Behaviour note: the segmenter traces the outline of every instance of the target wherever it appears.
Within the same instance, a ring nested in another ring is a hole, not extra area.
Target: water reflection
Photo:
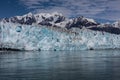
[[[29,52],[0,52],[0,80],[40,80],[120,80],[120,62],[119,64],[120,58],[120,50],[100,50],[98,51],[45,51],[37,52],[33,51]]]

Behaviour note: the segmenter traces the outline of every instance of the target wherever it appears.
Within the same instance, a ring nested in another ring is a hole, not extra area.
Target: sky
[[[120,0],[0,0],[0,18],[16,16],[17,15],[23,15],[29,12],[36,13],[43,13],[50,12],[48,13],[57,12],[62,13],[63,15],[69,18],[81,16],[84,16],[90,18],[97,19],[103,21],[113,21],[120,20]]]

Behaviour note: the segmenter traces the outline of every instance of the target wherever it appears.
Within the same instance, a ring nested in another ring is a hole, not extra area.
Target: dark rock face
[[[120,34],[120,29],[119,28],[111,27],[91,27],[93,28],[88,28],[95,31],[99,31],[106,32],[114,34]]]
[[[44,21],[48,22],[52,22],[54,20],[53,17],[46,18],[42,16],[42,17],[44,20]]]
[[[9,18],[5,18],[6,22],[9,22]]]
[[[40,25],[42,25],[45,26],[43,25],[48,26],[52,26],[52,24],[46,21],[43,21],[38,24]]]
[[[100,25],[95,27],[95,26],[88,28],[95,31],[99,31],[106,32],[114,34],[120,34],[120,28],[118,27],[114,27],[114,25],[112,24],[103,24],[105,25]]]
[[[72,20],[74,21],[72,23],[70,22],[66,24],[66,28],[69,29],[73,27],[76,27],[81,29],[83,27],[96,26],[100,24],[98,23],[89,22],[87,19],[83,19],[83,17],[80,17]]]
[[[32,23],[36,23],[36,19],[33,17],[26,17],[26,21],[22,24],[26,24],[31,25]]]
[[[14,18],[10,18],[11,22],[16,23],[24,24],[31,25],[32,23],[36,23],[36,21],[34,17],[27,17],[23,18],[20,20],[16,17],[12,17]]]
[[[57,17],[55,21],[54,17],[51,17],[45,18],[43,15],[42,18],[43,20],[38,24],[40,25],[51,26],[53,25],[49,22],[53,22],[56,23],[54,24],[59,23],[65,20],[65,17],[57,15],[55,17]]]
[[[57,20],[56,19],[55,23],[59,23],[65,20],[65,17],[61,16],[59,16]]]
[[[7,22],[17,23],[22,24],[31,25],[32,23],[36,23],[36,19],[33,17],[27,17],[20,19],[16,18],[18,17],[13,17],[11,18],[5,18],[3,19]]]

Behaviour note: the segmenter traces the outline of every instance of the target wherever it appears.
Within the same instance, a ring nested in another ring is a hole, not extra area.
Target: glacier
[[[26,24],[22,24],[10,22],[6,22],[2,21],[0,23],[0,48],[6,48],[22,50],[55,50],[53,51],[60,50],[85,50],[102,49],[119,49],[120,47],[120,35],[116,34],[108,33],[110,32],[98,31],[89,29],[91,26],[88,28],[85,27],[81,28],[77,28],[75,27],[68,29],[64,27],[65,22],[67,22],[66,18],[65,20],[60,21],[62,22],[59,23],[56,23],[56,25],[59,25],[57,28],[56,26],[39,25],[35,23],[34,23],[30,25]],[[53,22],[49,22],[53,25],[54,25]],[[59,27],[61,25],[59,24],[62,23],[63,23],[61,27]],[[42,19],[41,21],[43,21]],[[92,21],[93,23],[93,20]]]
[[[6,24],[0,24],[1,28],[0,29],[0,44],[2,49],[2,47],[6,48],[10,48],[24,50],[80,50],[95,49],[99,49],[120,48],[120,35],[112,34],[104,32],[95,31],[89,30],[85,28],[81,29],[74,28],[71,30],[66,31],[66,30],[61,29],[57,29],[53,27],[51,28],[45,26],[41,26],[33,25],[35,26],[27,25],[17,25],[10,23]]]

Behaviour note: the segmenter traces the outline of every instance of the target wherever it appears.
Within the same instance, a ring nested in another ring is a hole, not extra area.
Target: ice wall
[[[24,25],[9,23],[2,23],[1,21],[0,26],[0,48],[7,48],[23,50],[80,50],[97,49],[111,49],[120,48],[120,35],[117,35],[104,32],[94,31],[88,29],[82,28],[84,29],[74,28],[73,28],[69,30],[63,29],[65,28],[59,28],[43,26],[39,26],[34,24],[35,25]]]

